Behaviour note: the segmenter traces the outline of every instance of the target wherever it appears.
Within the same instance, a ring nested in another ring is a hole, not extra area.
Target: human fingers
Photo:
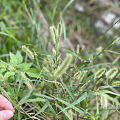
[[[1,95],[0,96],[0,108],[3,108],[5,110],[10,110],[14,112],[13,106],[12,105],[6,98]]]
[[[9,110],[2,110],[4,111],[0,111],[0,120],[9,120],[12,116],[13,118],[13,112]]]

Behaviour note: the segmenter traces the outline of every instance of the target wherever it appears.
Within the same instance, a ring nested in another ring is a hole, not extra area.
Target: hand
[[[14,114],[14,110],[12,104],[4,97],[0,94],[0,120],[9,120],[13,115]]]

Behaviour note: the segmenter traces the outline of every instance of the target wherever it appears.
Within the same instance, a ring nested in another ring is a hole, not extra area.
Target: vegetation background
[[[120,88],[119,90],[120,80],[119,68],[120,62],[119,58],[120,52],[119,44],[120,45],[119,37],[120,33],[120,4],[119,0],[4,0],[0,0],[0,92],[10,100],[14,106],[16,112],[14,116],[11,120],[120,120],[120,114],[119,108],[120,104]]]

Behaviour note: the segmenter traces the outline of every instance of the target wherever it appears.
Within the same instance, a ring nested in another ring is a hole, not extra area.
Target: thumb
[[[6,120],[10,119],[13,115],[13,112],[9,110],[2,110],[4,111],[0,111],[0,120]]]

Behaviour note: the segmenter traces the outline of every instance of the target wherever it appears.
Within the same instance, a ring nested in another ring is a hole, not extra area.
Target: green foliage
[[[68,12],[70,14],[71,11],[66,10],[71,6],[72,2],[74,5],[74,0],[66,1],[63,3],[59,0],[53,1],[55,0],[44,0],[40,2],[37,0],[36,1],[30,0],[15,1],[9,0],[0,1],[0,2],[1,9],[0,20],[0,28],[1,26],[0,36],[0,92],[9,99],[12,103],[15,109],[15,114],[12,119],[20,120],[25,119],[36,120],[34,119],[43,120],[72,120],[76,119],[81,120],[100,120],[109,119],[110,114],[115,120],[117,117],[120,104],[119,100],[120,96],[119,91],[120,91],[119,87],[120,83],[119,79],[120,75],[119,72],[119,57],[120,53],[114,50],[115,44],[119,39],[114,40],[104,47],[97,47],[96,52],[87,52],[87,50],[81,48],[83,44],[78,44],[75,51],[67,48],[61,48],[60,44],[61,40],[61,36],[64,35],[64,40],[66,43],[66,33],[70,34],[79,27],[68,29],[65,26],[64,17],[68,19],[64,12]],[[51,39],[48,34],[43,34],[48,31],[47,23],[41,18],[43,17],[48,18],[49,24],[57,23],[57,19],[59,21],[58,12],[60,8],[60,16],[61,20],[58,24],[56,28],[53,24],[50,28],[50,32],[52,33],[52,37],[54,44],[52,45]],[[81,18],[80,21],[76,21],[72,23],[72,26],[81,24],[83,27],[82,32],[89,29],[91,30],[90,26],[86,26],[86,18],[85,13],[82,14],[80,13]],[[39,6],[45,12],[42,16]],[[49,49],[49,43],[53,46]],[[89,37],[93,36],[89,32]],[[73,13],[73,18],[76,19],[74,15]],[[44,43],[45,39],[47,42]],[[114,54],[113,56],[110,54]]]
[[[31,103],[34,107],[34,115],[40,120],[43,116],[46,120],[47,118],[54,119],[59,118],[72,120],[77,117],[83,119],[87,119],[98,120],[99,118],[103,119],[108,118],[110,110],[108,104],[111,104],[111,101],[116,104],[113,104],[116,109],[120,106],[118,99],[120,95],[110,90],[115,88],[116,86],[120,85],[119,81],[116,81],[117,77],[118,69],[117,67],[113,67],[113,64],[98,64],[94,65],[88,54],[87,60],[82,56],[80,57],[82,61],[79,65],[76,66],[77,61],[79,61],[79,56],[80,52],[70,52],[72,51],[66,52],[66,59],[62,62],[61,58],[62,54],[59,50],[59,46],[56,50],[56,45],[60,43],[56,43],[56,44],[52,50],[51,54],[45,55],[44,56],[42,61],[37,58],[31,59],[31,57],[27,58],[27,62],[25,56],[19,51],[15,54],[9,52],[9,62],[1,60],[0,63],[0,84],[4,84],[7,86],[0,88],[3,94],[7,92],[6,96],[11,99],[12,102],[20,112],[22,107],[22,110],[25,103],[26,104]],[[25,47],[26,50],[26,55],[33,53],[31,52],[27,53],[27,52],[31,50]],[[93,103],[91,105],[92,100],[96,100],[97,106]],[[24,113],[20,113],[21,119],[22,119]],[[29,118],[34,120],[34,117],[30,115]],[[27,109],[31,109],[31,107],[27,105]],[[17,110],[14,117],[17,118],[17,114]],[[37,64],[41,63],[38,68]],[[106,114],[102,114],[105,110]],[[111,83],[111,86],[107,85]],[[76,55],[76,57],[72,56]],[[86,65],[86,61],[88,61],[87,63]],[[109,69],[107,68],[109,65]],[[99,85],[102,84],[103,86]],[[53,56],[52,54],[53,51]],[[38,57],[40,56],[35,56]],[[16,86],[17,83],[17,88]]]

